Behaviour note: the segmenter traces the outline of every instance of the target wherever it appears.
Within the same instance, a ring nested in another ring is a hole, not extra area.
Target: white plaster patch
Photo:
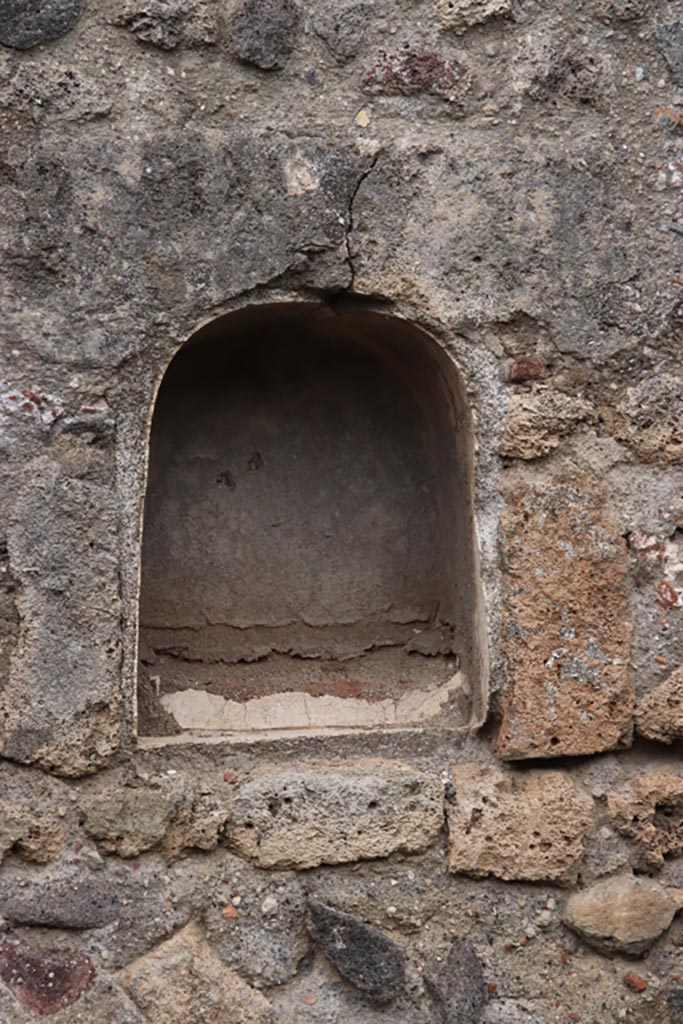
[[[281,693],[255,698],[242,703],[195,689],[177,691],[163,695],[160,700],[165,710],[172,715],[181,729],[201,731],[248,731],[282,729],[366,728],[380,726],[405,725],[427,720],[438,714],[457,691],[463,691],[467,685],[460,671],[440,687],[429,691],[411,691],[400,698],[377,701],[329,696],[316,697],[301,691]]]

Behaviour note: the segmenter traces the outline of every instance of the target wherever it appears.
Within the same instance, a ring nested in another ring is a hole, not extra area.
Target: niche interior
[[[138,718],[141,735],[221,730],[226,732],[395,727],[431,720],[464,726],[472,717],[480,665],[477,617],[479,599],[472,508],[470,428],[461,386],[453,363],[432,338],[407,321],[358,308],[338,309],[301,303],[251,307],[223,316],[198,331],[174,356],[160,386],[152,420],[143,534],[139,620]]]

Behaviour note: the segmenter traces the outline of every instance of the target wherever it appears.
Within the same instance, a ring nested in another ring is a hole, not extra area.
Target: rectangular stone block
[[[508,666],[508,685],[502,699],[502,721],[496,743],[497,754],[504,759],[584,755],[631,744],[634,688],[629,677],[630,641],[633,624],[629,605],[627,550],[618,522],[609,511],[605,491],[586,477],[548,483],[519,482],[506,490],[507,509],[502,519],[503,557],[503,646]]]
[[[450,871],[482,877],[490,875],[507,880],[552,881],[569,881],[574,877],[584,850],[584,838],[593,820],[591,800],[579,794],[569,776],[560,771],[530,772],[502,771],[495,767],[477,764],[465,764],[455,768],[452,773],[453,790],[447,805]]]
[[[384,857],[398,851],[415,852],[425,849],[436,837],[443,823],[443,788],[440,780],[397,762],[365,761],[312,766],[307,768],[277,768],[259,773],[241,787],[235,798],[226,836],[229,848],[264,868],[303,868],[348,862],[358,859]]]
[[[0,753],[13,760],[40,766],[71,777],[90,773],[106,762],[118,748],[122,725],[121,666],[121,612],[119,582],[118,517],[111,452],[90,448],[76,438],[65,438],[57,451],[29,462],[13,511],[8,538],[11,570],[18,583],[17,609],[21,620],[20,637],[12,654],[9,679],[0,697]]]

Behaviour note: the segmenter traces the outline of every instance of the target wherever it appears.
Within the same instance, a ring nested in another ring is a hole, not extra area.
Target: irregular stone
[[[300,7],[293,0],[240,0],[228,24],[233,53],[241,60],[265,70],[276,70],[284,67],[296,45],[301,17]]]
[[[86,833],[97,840],[103,850],[124,857],[133,857],[161,843],[168,830],[180,804],[180,794],[169,794],[165,792],[140,788],[102,794],[90,803],[85,813],[84,826]]]
[[[680,84],[683,80],[683,23],[679,22],[657,23],[655,30],[655,45],[663,57],[674,81]]]
[[[47,65],[41,60],[32,61],[25,58],[16,68],[12,76],[0,83],[0,107],[10,110],[27,112],[36,123],[48,121],[56,116],[69,121],[86,121],[98,119],[110,113],[112,106],[112,96],[97,78],[90,76],[75,68]]]
[[[669,744],[677,740],[683,739],[683,667],[674,670],[668,678],[637,703],[635,714],[636,731],[643,737]]]
[[[465,33],[470,27],[495,17],[508,16],[511,11],[511,0],[436,0],[436,10],[443,26],[459,34]]]
[[[11,924],[17,926],[29,926],[80,930],[103,927],[117,919],[119,912],[116,898],[113,894],[110,881],[105,878],[94,880],[87,877],[80,876],[73,878],[55,878],[23,888],[12,887],[7,895],[0,887],[0,914]]]
[[[34,812],[29,808],[7,800],[0,800],[0,861],[5,854],[14,849],[27,860],[42,864],[51,861],[65,841],[67,831],[64,825],[57,822],[49,814],[37,818]]]
[[[113,483],[111,450],[90,447],[85,438],[69,438],[52,456],[35,459],[28,465],[13,509],[8,538],[11,567],[20,584],[17,601],[23,627],[12,661],[9,682],[0,695],[0,715],[3,724],[0,752],[11,760],[38,765],[62,775],[77,776],[93,772],[108,761],[118,748],[121,734],[121,612],[119,578],[118,509]]]
[[[512,362],[508,369],[507,379],[510,383],[517,384],[529,381],[542,379],[547,375],[548,369],[546,362],[542,357],[531,355],[521,355]]]
[[[218,41],[219,29],[216,12],[206,0],[130,0],[113,20],[114,24],[128,28],[141,42],[171,51],[181,45],[192,46],[213,45]]]
[[[407,96],[423,94],[436,96],[456,105],[461,105],[472,87],[473,79],[469,68],[461,62],[448,59],[433,51],[400,50],[394,53],[380,52],[375,62],[364,74],[361,81],[363,90],[368,93],[391,96],[400,95]]]
[[[672,772],[663,772],[636,777],[624,788],[608,793],[607,803],[616,825],[622,834],[634,840],[636,845],[635,867],[648,870],[658,870],[663,866],[665,858],[680,855],[683,851],[683,776]]]
[[[571,481],[563,479],[538,483],[518,482],[506,490],[507,507],[501,521],[503,552],[503,648],[507,658],[508,686],[502,697],[502,721],[496,743],[496,753],[503,758],[551,757],[588,754],[630,744],[632,733],[633,687],[629,674],[630,642],[632,630],[627,549],[620,524],[608,510],[605,492],[594,481],[574,475]]]
[[[5,939],[0,946],[0,978],[21,1005],[32,1014],[39,1016],[51,1015],[77,1002],[92,985],[95,979],[95,971],[89,957],[71,951],[36,948],[16,939]]]
[[[42,43],[46,43],[63,35],[72,29],[80,16],[83,4],[82,0],[0,0],[0,43],[19,49],[27,49]]]
[[[183,928],[171,938],[129,966],[121,973],[120,982],[146,1017],[155,1024],[219,1024],[229,1020],[231,1024],[272,1024],[271,1008],[264,996],[241,980],[232,970],[223,964],[203,938],[199,925],[192,923]]]
[[[678,890],[673,894],[658,883],[647,878],[624,875],[611,878],[572,894],[567,901],[563,913],[563,921],[591,946],[608,955],[620,953],[632,956],[641,956],[670,925],[675,915],[683,904],[683,891]]]
[[[311,917],[310,934],[343,976],[376,1003],[387,1003],[394,999],[405,985],[405,952],[382,932],[352,916],[313,900],[309,900],[309,908]]]
[[[601,409],[601,415],[611,433],[630,448],[644,462],[666,465],[679,464],[683,459],[683,376],[671,373],[662,373],[653,377],[648,377],[628,389],[619,401],[613,402]]]
[[[337,4],[329,5],[316,14],[313,23],[314,32],[322,38],[339,63],[344,63],[357,55],[363,46],[369,20],[373,9],[371,4],[360,2],[340,8]]]
[[[574,878],[584,850],[584,838],[593,821],[592,802],[578,793],[569,775],[556,771],[505,772],[495,767],[478,764],[465,764],[452,769],[453,794],[447,804],[449,870],[481,877],[490,875],[507,880],[550,881],[564,882]]]
[[[226,830],[226,842],[232,850],[263,867],[304,868],[386,856],[397,851],[412,852],[423,850],[436,838],[443,821],[443,797],[441,781],[396,762],[384,761],[360,761],[300,768],[275,768],[271,771],[261,771],[239,789]]]
[[[683,982],[679,980],[671,982],[667,987],[666,992],[666,999],[670,1020],[669,1024],[683,1024]]]
[[[457,938],[452,942],[448,955],[438,964],[430,966],[425,975],[425,981],[434,1001],[440,1012],[440,1019],[445,1024],[476,1024],[481,1018],[486,1001],[486,987],[482,965],[471,942],[464,938]]]
[[[209,785],[211,780],[205,779],[202,793],[195,794],[191,785],[157,783],[154,787],[129,787],[108,789],[94,797],[87,806],[84,819],[85,832],[96,840],[103,851],[125,857],[133,857],[148,849],[161,845],[168,856],[175,857],[185,848],[214,849],[229,812],[231,794],[225,784]]]
[[[224,861],[225,894],[235,894],[238,906],[230,898],[227,902],[200,900],[198,905],[205,906],[204,919],[207,939],[222,960],[252,985],[260,989],[283,985],[295,975],[302,960],[311,948],[306,923],[306,898],[297,876],[270,874],[265,883],[263,877],[255,868],[231,856]],[[271,912],[264,920],[263,912],[264,903]],[[263,884],[267,884],[267,894],[263,897]],[[210,877],[215,878],[215,868]]]
[[[562,441],[572,433],[579,424],[594,422],[597,416],[590,403],[582,399],[547,389],[539,389],[528,392],[515,393],[511,396],[505,430],[501,443],[501,454],[506,457],[530,460],[545,456],[558,448]]]

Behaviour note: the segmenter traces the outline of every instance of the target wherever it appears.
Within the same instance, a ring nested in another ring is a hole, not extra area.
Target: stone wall
[[[682,369],[683,5],[679,0],[362,0],[324,5],[305,0],[0,0],[1,371],[0,376],[0,776],[0,1021],[17,1024],[43,1017],[58,1024],[248,1024],[471,1024],[681,1024],[683,1015],[683,694],[683,426]],[[482,650],[473,725],[278,734],[136,739],[137,626],[141,529],[150,424],[157,390],[173,354],[202,326],[244,306],[288,301],[333,311],[354,308],[408,320],[436,340],[460,374],[473,422],[474,502],[485,613],[476,611]]]

